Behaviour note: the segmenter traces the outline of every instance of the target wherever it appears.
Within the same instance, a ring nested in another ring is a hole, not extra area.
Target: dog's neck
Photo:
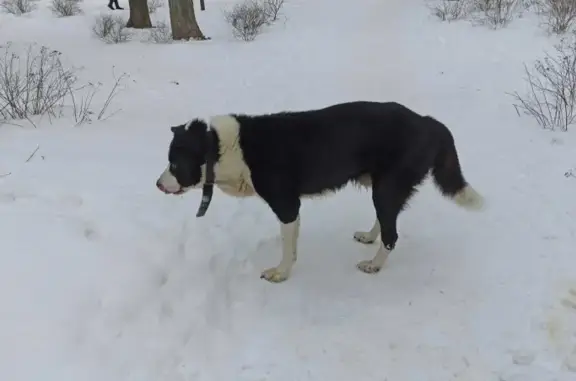
[[[231,123],[219,122],[216,116],[213,120],[213,131],[217,134],[216,140],[218,144],[218,160],[214,166],[215,180],[215,184],[221,191],[232,196],[239,197],[251,196],[255,194],[252,183],[250,171],[245,162],[239,140],[239,127],[237,123]],[[220,118],[230,118],[227,116]]]

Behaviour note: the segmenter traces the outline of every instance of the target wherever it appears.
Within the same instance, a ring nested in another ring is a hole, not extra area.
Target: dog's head
[[[182,125],[171,127],[173,137],[169,147],[168,158],[169,163],[167,167],[157,180],[156,185],[158,189],[167,194],[182,194],[191,189],[197,188],[203,185],[204,180],[207,146],[207,126],[206,122],[196,119],[189,123]]]

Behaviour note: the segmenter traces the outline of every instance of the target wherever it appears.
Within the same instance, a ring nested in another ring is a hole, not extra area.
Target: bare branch
[[[234,36],[245,41],[253,41],[265,25],[271,23],[269,9],[266,4],[255,0],[247,0],[236,4],[231,11],[225,11],[225,16],[226,20],[232,27]]]
[[[82,0],[52,0],[51,5],[50,3],[50,8],[53,14],[59,17],[68,17],[77,15],[83,12],[82,11],[80,4]]]
[[[264,0],[264,8],[269,22],[273,22],[277,20],[280,13],[282,7],[283,7],[285,0]]]
[[[0,3],[0,9],[6,13],[18,16],[28,13],[36,9],[37,5],[37,0],[2,0]]]
[[[576,1],[572,0],[537,0],[537,6],[540,14],[544,15],[546,18],[546,24],[551,32],[558,34],[564,33],[571,29],[576,22]]]
[[[39,144],[36,148],[30,155],[26,160],[25,163],[31,162],[30,161],[35,155],[38,151],[40,147]]]
[[[149,0],[147,1],[149,12],[150,14],[154,13],[160,8],[162,8],[164,4],[162,0]]]
[[[94,35],[104,42],[111,44],[115,44],[125,42],[129,40],[129,34],[126,28],[126,21],[120,16],[115,16],[108,14],[104,14],[96,17],[92,30]]]
[[[154,43],[161,44],[167,44],[173,42],[173,38],[172,33],[170,27],[167,23],[163,22],[157,22],[155,26],[150,29],[149,40]]]
[[[64,107],[71,104],[74,119],[77,125],[91,121],[93,100],[98,91],[101,84],[89,83],[80,87],[76,87],[77,79],[73,70],[65,68],[60,59],[60,53],[43,46],[38,49],[32,43],[24,54],[20,55],[13,51],[10,44],[5,47],[0,47],[0,88],[0,122],[7,123],[17,120],[26,120],[35,127],[37,127],[31,117],[36,116],[47,116],[51,119],[63,115]],[[119,78],[113,73],[115,82],[98,114],[97,119],[101,120],[120,89],[121,82],[128,75],[122,74]]]
[[[120,91],[119,88],[120,84],[121,86],[122,81],[127,75],[126,73],[122,73],[121,77],[116,78],[115,74],[113,74],[116,81],[113,86],[106,99],[105,103],[97,117],[98,120],[102,120],[103,117],[112,101],[118,93]],[[118,110],[113,113],[114,114],[119,111]]]
[[[511,94],[517,102],[514,106],[517,110],[533,117],[542,128],[552,130],[559,129],[565,132],[576,120],[576,40],[568,43],[564,40],[556,46],[554,55],[546,53],[544,58],[535,62],[532,72],[525,66],[525,80],[528,85],[528,91],[526,95],[522,96],[515,92]]]
[[[441,2],[431,7],[432,13],[441,20],[451,22],[466,17],[467,14],[470,8],[470,0],[442,0]]]
[[[60,59],[60,52],[41,46],[38,50],[35,44],[30,45],[24,57],[12,51],[10,43],[5,47],[0,49],[3,53],[0,57],[0,117],[7,120],[26,119],[35,126],[30,117],[34,115],[47,115],[52,118],[60,115],[64,102],[69,93],[68,89],[72,86],[76,79],[72,70],[65,69]]]
[[[478,20],[478,22],[489,25],[495,29],[507,26],[511,22],[515,15],[520,9],[522,5],[522,0],[474,0],[473,5],[476,11],[480,12],[482,15]]]

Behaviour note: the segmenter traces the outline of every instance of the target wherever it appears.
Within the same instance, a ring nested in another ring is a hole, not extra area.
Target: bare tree
[[[145,28],[151,28],[152,26],[147,0],[129,0],[130,16],[128,21],[125,27],[142,29]]]
[[[199,40],[205,40],[206,38],[201,31],[196,19],[193,0],[169,0],[169,6],[172,35],[174,40],[192,39]]]

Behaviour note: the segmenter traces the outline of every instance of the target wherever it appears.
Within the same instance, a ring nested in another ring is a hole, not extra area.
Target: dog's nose
[[[166,190],[159,180],[156,183],[156,187],[161,191],[165,193],[166,191]]]

